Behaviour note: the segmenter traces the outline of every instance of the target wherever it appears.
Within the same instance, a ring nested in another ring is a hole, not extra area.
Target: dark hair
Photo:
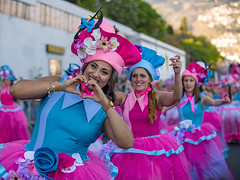
[[[112,73],[108,82],[102,89],[104,93],[107,97],[110,100],[114,102],[115,102],[116,98],[115,90],[115,86],[118,81],[118,75],[117,71],[113,68],[112,69]],[[86,68],[89,63],[85,63],[82,68],[81,70],[83,74],[83,72],[84,72]]]
[[[195,96],[195,104],[197,104],[200,100],[200,96],[199,98],[200,92],[200,88],[199,90],[198,84],[194,78],[195,83],[195,87],[194,88],[193,93]],[[182,98],[185,92],[186,92],[184,86],[183,87],[183,91]],[[184,75],[182,79],[182,84],[185,84],[183,83],[184,79]]]

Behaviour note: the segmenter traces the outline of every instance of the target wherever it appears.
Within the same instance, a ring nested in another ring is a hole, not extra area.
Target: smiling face
[[[87,82],[88,81],[92,79],[96,81],[98,85],[102,88],[107,84],[112,74],[112,67],[107,63],[103,61],[97,60],[96,61],[92,61],[87,65],[85,70],[84,71],[83,75],[87,78]]]
[[[190,76],[184,76],[183,79],[183,84],[185,91],[189,94],[193,93],[195,88],[196,82],[194,78]]]
[[[148,87],[150,81],[151,82],[150,76],[149,75],[145,69],[143,68],[137,68],[133,70],[131,75],[131,79],[133,88],[137,91],[140,91],[144,92]]]

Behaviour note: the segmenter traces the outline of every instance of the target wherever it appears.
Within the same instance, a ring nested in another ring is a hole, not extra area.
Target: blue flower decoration
[[[52,179],[51,178],[47,176],[48,171],[49,172],[56,171],[58,164],[58,156],[54,150],[48,147],[41,147],[36,150],[34,154],[34,164],[40,175],[48,179]]]
[[[87,28],[87,32],[91,32],[92,29],[95,22],[95,20],[92,20],[88,21],[84,18],[81,18],[81,20],[82,24],[78,27],[81,29]]]

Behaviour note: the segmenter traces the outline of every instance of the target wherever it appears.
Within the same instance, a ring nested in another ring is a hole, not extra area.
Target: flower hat
[[[138,63],[130,67],[129,68],[129,72],[127,76],[130,81],[131,79],[131,75],[133,70],[136,68],[140,67],[145,69],[150,73],[152,80],[159,80],[160,76],[158,69],[160,67],[164,64],[165,60],[162,56],[157,55],[157,52],[153,50],[146,47],[140,45],[136,45],[136,46],[141,54],[141,56],[142,60]]]
[[[194,78],[198,84],[199,85],[203,85],[203,84],[208,82],[210,79],[210,78],[213,74],[213,72],[206,66],[204,62],[191,62],[186,69],[182,74],[182,78],[184,76],[190,76]]]
[[[124,67],[128,67],[133,65],[137,63],[141,60],[141,56],[137,48],[128,40],[120,35],[116,33],[114,27],[107,21],[103,20],[103,16],[101,11],[99,11],[88,21],[82,17],[82,23],[79,27],[79,31],[75,34],[74,40],[71,47],[72,52],[79,57],[82,63],[87,63],[96,60],[101,60],[106,62],[110,64],[117,72],[119,77]],[[101,13],[99,19],[94,19],[97,13],[99,12]]]
[[[0,68],[0,72],[1,80],[5,80],[3,79],[7,78],[9,79],[13,82],[17,80],[14,74],[13,73],[13,72],[8,65],[4,65]]]

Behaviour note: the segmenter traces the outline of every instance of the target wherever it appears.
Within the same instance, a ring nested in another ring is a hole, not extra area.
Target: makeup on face
[[[112,68],[109,64],[105,62],[100,60],[95,60],[97,61],[93,61],[88,64],[83,74],[87,79],[87,81],[93,80],[102,88],[107,84],[111,76],[112,72]]]
[[[137,68],[133,70],[131,76],[132,85],[135,90],[140,91],[145,91],[148,87],[150,81],[151,83],[151,80],[147,72],[144,68]]]

